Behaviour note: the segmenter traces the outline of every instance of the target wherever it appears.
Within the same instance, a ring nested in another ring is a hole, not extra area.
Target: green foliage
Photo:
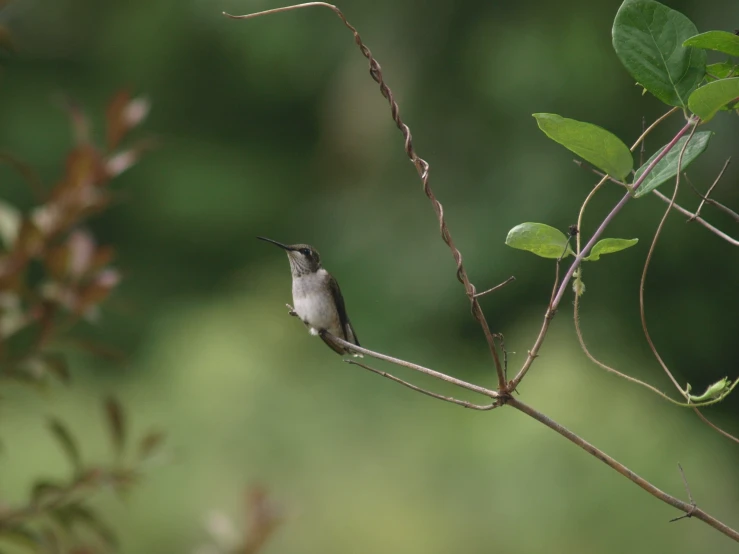
[[[531,252],[541,257],[552,259],[560,259],[574,254],[569,245],[569,241],[566,235],[557,229],[548,225],[540,223],[523,223],[516,226],[509,231],[505,243],[510,247]],[[597,261],[603,255],[617,252],[635,245],[639,239],[625,239],[607,238],[599,241],[594,245],[589,256],[582,259],[586,261]]]
[[[675,177],[678,171],[678,163],[682,149],[689,137],[685,136],[680,139],[654,167],[646,177],[634,194],[637,198],[649,193],[664,183]],[[684,171],[696,158],[706,150],[710,139],[714,135],[709,130],[694,133],[683,154],[680,170]],[[659,150],[641,167],[636,171],[634,181],[638,180],[651,164],[662,152],[667,147],[665,146]]]
[[[610,175],[619,179],[623,179],[631,172],[633,165],[633,157],[628,147],[613,134],[595,125],[561,117],[555,114],[537,113],[534,116],[540,129],[549,137],[604,171]]]
[[[690,394],[691,386],[688,384],[686,388],[686,393],[691,403],[696,404],[704,403],[721,400],[727,396],[737,384],[732,382],[726,376],[724,378],[708,386],[704,393],[700,395],[694,395]]]
[[[568,239],[566,235],[557,229],[548,225],[540,223],[523,223],[516,226],[509,231],[505,243],[507,245],[514,248],[529,251],[541,257],[553,259],[557,259],[565,257],[574,253],[569,246]]]
[[[640,85],[666,104],[686,108],[690,94],[699,86],[705,76],[706,52],[682,46],[684,41],[697,34],[697,28],[685,15],[653,0],[625,0],[619,9],[615,18],[612,32],[613,46],[621,62]]]
[[[706,69],[707,74],[706,79],[710,81],[736,76],[739,71],[739,66],[729,61],[725,61],[708,65]]]
[[[739,98],[739,77],[717,80],[706,84],[692,93],[689,99],[689,106],[692,112],[700,117],[705,122],[713,118],[718,111],[729,104],[735,104]]]
[[[637,244],[638,239],[625,239],[607,238],[599,240],[593,247],[589,255],[582,260],[587,261],[597,261],[603,255],[618,252]]]
[[[698,48],[714,50],[720,52],[739,58],[739,36],[733,33],[718,31],[710,31],[693,36],[683,42],[683,46],[690,46]]]

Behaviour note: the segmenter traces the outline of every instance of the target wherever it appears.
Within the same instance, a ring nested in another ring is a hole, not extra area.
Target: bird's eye
[[[302,248],[298,251],[302,254],[307,257],[310,257],[311,253],[309,249],[307,248]]]

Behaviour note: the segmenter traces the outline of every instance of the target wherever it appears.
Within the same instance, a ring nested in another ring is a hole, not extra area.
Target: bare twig
[[[739,439],[733,435],[725,431],[713,423],[709,420],[696,408],[692,409],[700,419],[720,434],[738,444],[739,444]]]
[[[311,7],[324,7],[333,11],[353,34],[356,43],[364,57],[368,60],[370,76],[379,84],[381,94],[386,98],[390,106],[392,117],[403,136],[406,154],[416,169],[422,183],[424,192],[430,201],[437,217],[442,238],[451,251],[457,266],[457,278],[463,285],[469,301],[472,314],[483,330],[496,369],[499,390],[504,391],[507,385],[502,365],[497,351],[493,334],[477,299],[475,286],[470,282],[462,261],[462,256],[453,241],[444,216],[443,206],[436,198],[429,184],[429,164],[418,156],[413,146],[410,129],[401,119],[399,107],[391,90],[385,82],[380,65],[374,57],[368,47],[363,43],[357,30],[347,20],[343,13],[334,5],[323,2],[309,2],[238,16],[223,14],[233,19],[249,19],[261,16]]]
[[[682,467],[680,463],[677,463],[681,475],[689,498],[690,504],[694,509],[685,514],[681,516],[671,519],[670,522],[674,522],[685,518],[689,518],[693,515],[694,510],[697,506],[693,499],[691,491],[689,485]]]
[[[647,255],[640,282],[640,291],[639,295],[640,305],[640,315],[643,331],[648,344],[653,354],[673,384],[688,401],[691,401],[688,392],[683,390],[661,357],[654,344],[651,338],[646,321],[644,298],[645,283],[648,270],[657,242],[678,192],[681,172],[680,171],[684,153],[697,127],[693,127],[689,136],[682,148],[678,158],[678,164],[674,192],[669,204],[659,224]],[[739,443],[739,439],[728,433],[709,421],[700,412],[696,406],[693,410],[703,421],[726,437],[731,439],[735,442]]]
[[[682,175],[697,195],[703,200],[696,211],[696,215],[690,219],[694,219],[699,215],[704,203],[709,203],[722,211],[731,217],[736,221],[739,222],[739,214],[716,200],[709,198],[712,191],[718,183],[730,163],[731,158],[728,158],[714,182],[709,188],[705,195],[702,195],[693,184],[690,180],[687,174]]]
[[[739,240],[733,238],[715,227],[697,214],[693,213],[674,202],[671,202],[671,198],[666,196],[658,190],[654,189],[651,194],[663,201],[671,205],[671,208],[680,213],[689,217],[691,220],[696,222],[723,240],[735,246],[739,246]],[[588,169],[595,174],[600,176],[621,186],[627,188],[629,185],[605,174],[593,167],[579,160],[572,160],[579,166],[585,169]],[[723,205],[716,203],[729,212],[734,213]],[[595,189],[590,193],[592,194],[602,182],[599,182]],[[687,178],[687,174],[683,173],[683,177]],[[707,199],[711,202],[716,202],[711,199]],[[735,214],[738,218],[739,214]]]
[[[324,333],[333,341],[350,351],[354,351],[381,360],[403,367],[417,371],[454,385],[483,395],[495,399],[503,397],[499,392],[466,382],[450,376],[422,366],[367,349],[344,340],[329,333]]]
[[[515,276],[511,276],[503,282],[489,289],[479,293],[475,293],[474,297],[479,298],[483,296],[496,291],[511,282],[515,280]]]
[[[483,411],[491,410],[499,406],[495,402],[485,405],[479,405],[466,401],[432,392],[412,384],[397,377],[391,374],[374,368],[368,365],[352,360],[343,360],[347,363],[358,366],[396,382],[413,390],[434,398],[459,405],[468,408]]]
[[[664,114],[654,121],[638,138],[631,147],[630,151],[634,151],[654,129],[671,115],[678,111],[679,107],[673,107]]]
[[[718,183],[722,177],[730,162],[730,158],[728,158],[724,164],[718,175],[712,184],[709,188],[695,212],[696,216],[700,215],[700,213],[704,205],[707,201],[712,203],[713,201],[709,199],[711,193]]]
[[[509,398],[507,404],[513,407],[545,425],[567,439],[607,465],[661,501],[680,510],[685,513],[691,513],[696,518],[704,522],[725,535],[739,542],[739,532],[729,527],[717,519],[700,509],[666,493],[641,477],[619,462],[563,426],[559,424],[540,412],[514,398]]]
[[[720,238],[733,245],[734,246],[739,246],[739,240],[732,237],[715,227],[704,219],[674,203],[672,203],[672,208],[681,213],[687,216]],[[651,192],[658,198],[667,203],[670,203],[670,198],[666,196],[658,190],[655,190]]]
[[[653,256],[660,235],[678,192],[680,180],[680,170],[684,153],[695,131],[696,127],[694,125],[688,138],[683,145],[678,158],[678,170],[676,175],[674,192],[670,202],[656,230],[646,258],[640,282],[639,296],[640,308],[640,316],[644,335],[651,350],[658,362],[674,385],[687,400],[689,400],[688,393],[683,390],[659,354],[651,338],[646,321],[644,295],[646,279],[651,260]]]
[[[581,348],[587,357],[594,363],[609,373],[613,374],[630,382],[637,384],[646,388],[668,401],[679,406],[689,406],[689,403],[676,401],[672,398],[652,385],[615,369],[597,359],[588,349],[583,336],[580,324],[579,309],[579,297],[576,296],[574,303],[574,319],[576,334]]]

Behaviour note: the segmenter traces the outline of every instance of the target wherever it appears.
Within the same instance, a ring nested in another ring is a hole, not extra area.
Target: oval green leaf
[[[689,102],[689,107],[692,112],[700,117],[704,122],[709,120],[724,106],[739,98],[739,77],[724,79],[711,82],[698,89],[690,95]]]
[[[509,231],[505,243],[511,247],[531,252],[541,257],[552,259],[556,259],[567,256],[574,253],[569,246],[567,236],[557,229],[548,225],[540,223],[523,223],[516,226]]]
[[[556,114],[536,113],[534,116],[540,129],[550,138],[610,175],[619,179],[623,179],[631,172],[633,165],[633,157],[628,147],[614,135],[599,126],[562,117]]]
[[[739,75],[739,66],[728,61],[710,64],[706,67],[706,78],[709,82],[715,80],[722,79]]]
[[[683,46],[689,46],[717,51],[739,58],[739,36],[729,32],[715,30],[699,34],[688,39],[683,42]]]
[[[655,166],[642,183],[634,195],[637,198],[649,193],[665,182],[673,178],[677,175],[679,156],[684,144],[689,137],[683,136],[676,144]],[[709,131],[702,131],[694,134],[684,152],[681,167],[681,172],[706,149],[713,133]],[[662,151],[664,147],[657,152],[642,166],[635,173],[634,181],[636,181],[651,163]]]
[[[587,261],[597,261],[602,255],[614,253],[636,245],[639,239],[623,239],[607,238],[599,241],[594,245],[589,255],[582,260]]]
[[[706,55],[705,50],[683,47],[682,43],[697,34],[697,28],[686,16],[658,2],[651,0],[625,0],[619,9],[614,21],[612,36],[614,49],[621,62],[638,83],[659,99],[668,105],[686,107],[690,94],[699,86],[705,74]]]

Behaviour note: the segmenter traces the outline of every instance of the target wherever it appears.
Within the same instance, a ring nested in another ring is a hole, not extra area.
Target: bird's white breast
[[[320,269],[316,272],[304,275],[293,279],[293,296],[294,308],[299,317],[311,327],[314,334],[323,329],[327,330],[337,336],[342,336],[339,318],[332,293],[328,285],[329,275],[324,269]]]

